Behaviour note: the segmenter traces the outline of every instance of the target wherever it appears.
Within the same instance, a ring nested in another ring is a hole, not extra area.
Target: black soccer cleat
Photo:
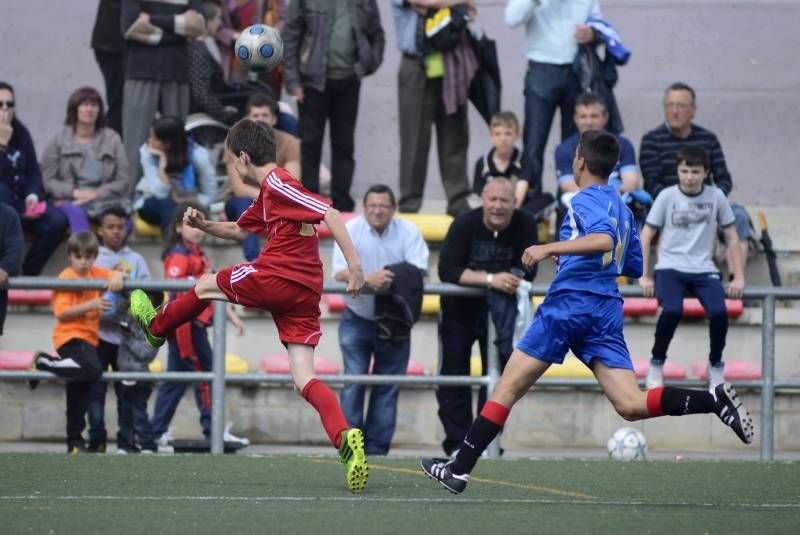
[[[453,494],[459,494],[464,491],[469,481],[469,474],[457,475],[452,472],[451,468],[452,462],[450,459],[438,458],[423,458],[420,462],[420,466],[427,476],[440,484]]]
[[[755,431],[752,419],[748,412],[743,406],[733,386],[729,383],[723,383],[716,386],[714,390],[717,403],[717,415],[725,424],[732,428],[735,433],[744,443],[749,444],[753,441]]]

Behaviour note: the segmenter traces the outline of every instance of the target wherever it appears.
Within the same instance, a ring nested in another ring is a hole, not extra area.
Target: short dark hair
[[[206,0],[201,4],[203,15],[206,21],[206,23],[217,16],[222,12],[221,6],[215,1],[210,0]]]
[[[575,102],[575,107],[582,106],[587,107],[595,105],[600,105],[603,109],[603,111],[607,111],[607,104],[605,100],[602,96],[597,93],[581,93],[577,98]]]
[[[677,165],[684,164],[691,167],[699,166],[703,167],[707,172],[710,168],[710,160],[708,152],[703,148],[697,145],[682,145],[677,152],[676,163]]]
[[[505,126],[510,127],[514,129],[519,133],[519,122],[516,116],[513,112],[509,111],[499,111],[492,116],[490,122],[490,129],[499,126]]]
[[[270,95],[260,92],[258,93],[253,93],[248,97],[245,108],[245,115],[248,115],[253,107],[268,107],[275,118],[278,118],[280,109],[277,101]]]
[[[183,120],[176,116],[165,115],[153,120],[152,127],[155,137],[167,144],[166,153],[167,162],[165,171],[169,174],[176,173],[181,173],[184,169],[190,163],[188,149],[188,136],[185,131],[185,126]]]
[[[276,156],[275,135],[273,129],[267,125],[245,118],[240,120],[230,128],[225,141],[225,145],[236,158],[242,152],[248,154],[253,165],[260,166],[275,162]]]
[[[111,216],[117,217],[121,219],[126,220],[128,215],[125,209],[120,205],[111,205],[102,211],[98,219],[99,224],[102,225],[106,216]]]
[[[209,218],[209,213],[206,207],[198,202],[188,201],[178,205],[175,210],[172,221],[168,228],[166,238],[162,252],[161,260],[165,260],[169,255],[172,248],[183,240],[181,236],[176,229],[183,224],[183,216],[188,208],[194,208],[201,212],[205,218]]]
[[[3,89],[7,90],[13,94],[15,93],[13,87],[8,83],[4,81],[0,81],[0,90],[4,90]]]
[[[75,128],[78,121],[78,107],[85,102],[89,101],[97,104],[99,108],[98,115],[95,122],[95,129],[98,130],[105,126],[105,117],[103,101],[102,97],[98,91],[91,87],[81,87],[74,91],[70,96],[68,100],[65,122],[65,125]]]
[[[690,93],[691,97],[692,103],[696,103],[696,95],[695,91],[692,87],[687,84],[683,82],[675,82],[670,85],[665,91],[665,97],[668,92],[673,91],[686,91]]]
[[[590,173],[603,179],[607,180],[619,160],[620,150],[619,142],[613,135],[603,131],[593,130],[588,130],[581,135],[578,147],[578,156],[583,158]]]
[[[397,207],[396,199],[392,189],[388,186],[383,184],[376,184],[369,187],[369,188],[364,195],[363,200],[363,204],[366,204],[367,198],[369,194],[386,194],[389,196],[392,207]]]
[[[67,241],[67,247],[68,255],[87,255],[96,257],[99,252],[99,244],[97,238],[91,231],[85,230],[72,234]]]

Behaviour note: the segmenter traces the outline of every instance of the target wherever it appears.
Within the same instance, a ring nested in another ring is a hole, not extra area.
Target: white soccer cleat
[[[243,437],[239,437],[231,433],[230,430],[233,424],[228,424],[225,429],[223,438],[224,442],[231,442],[239,444],[243,446],[248,446],[250,443],[249,439]]]
[[[646,378],[645,385],[648,390],[651,389],[663,386],[663,372],[664,364],[654,364],[650,362]]]

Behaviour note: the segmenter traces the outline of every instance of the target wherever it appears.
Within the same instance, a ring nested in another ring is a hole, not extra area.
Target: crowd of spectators
[[[316,194],[323,186],[322,144],[327,124],[331,141],[330,194],[334,206],[343,212],[357,209],[350,192],[355,171],[354,142],[362,79],[378,70],[383,60],[385,37],[376,0],[202,0],[173,1],[100,0],[90,43],[105,83],[105,99],[95,87],[80,87],[67,98],[66,116],[38,157],[31,136],[19,117],[15,91],[7,81],[0,84],[0,284],[14,274],[38,275],[67,234],[85,237],[71,242],[70,254],[97,255],[83,233],[96,227],[103,240],[97,265],[115,269],[127,251],[124,241],[108,249],[113,236],[102,216],[131,233],[133,216],[175,235],[178,207],[190,203],[235,221],[258,195],[259,187],[240,178],[231,162],[220,160],[185,130],[189,113],[204,113],[227,126],[245,116],[276,129],[277,162]],[[613,27],[603,21],[598,0],[568,3],[568,7],[534,0],[508,0],[505,9],[505,24],[525,31],[524,123],[511,111],[498,111],[488,121],[490,145],[475,164],[472,185],[468,177],[467,91],[478,66],[463,29],[447,49],[432,37],[431,16],[445,6],[467,21],[479,16],[473,0],[392,0],[391,9],[400,57],[397,79],[399,161],[397,192],[385,185],[370,187],[362,202],[363,215],[347,225],[360,255],[370,288],[393,292],[428,273],[428,249],[414,225],[395,218],[395,212],[419,212],[423,203],[432,125],[435,129],[440,175],[447,199],[447,213],[455,217],[442,246],[438,268],[441,281],[487,288],[486,298],[443,297],[439,333],[442,343],[441,374],[467,375],[471,346],[478,340],[485,361],[487,312],[494,319],[501,364],[510,354],[518,284],[535,276],[520,267],[521,252],[537,240],[537,223],[553,199],[543,188],[547,141],[556,109],[561,110],[560,143],[554,148],[559,214],[568,216],[570,199],[579,189],[572,175],[572,162],[580,134],[588,130],[612,130],[621,145],[621,158],[609,179],[632,209],[648,240],[665,225],[661,196],[679,183],[678,154],[687,146],[704,148],[709,163],[696,155],[684,160],[705,165],[704,183],[727,197],[734,187],[718,137],[693,122],[697,106],[696,92],[686,83],[670,84],[663,97],[664,123],[641,137],[638,167],[634,144],[621,134],[620,108],[613,99],[613,79],[597,91],[581,77],[580,58],[605,47],[606,64],[623,66],[628,56],[607,38]],[[378,297],[348,298],[338,332],[347,373],[403,373],[409,357],[409,335],[386,334]],[[342,390],[342,406],[351,425],[365,428],[367,453],[386,454],[394,431],[398,387],[374,387],[365,412],[365,387],[351,384]],[[251,76],[231,51],[240,31],[254,23],[267,23],[281,30],[285,45],[284,65],[269,73]],[[721,210],[715,213],[721,241],[729,243],[727,271],[739,287],[751,229],[745,208],[717,200]],[[467,387],[442,386],[436,391],[448,455],[461,442],[472,420],[471,392]],[[674,305],[660,318],[653,363],[662,363],[676,324]],[[101,408],[86,406],[87,392],[79,390],[74,406],[89,410],[94,444],[106,442]],[[117,389],[117,396],[127,395],[127,422],[139,421],[150,391]],[[178,395],[164,389],[161,406],[154,436],[164,433]],[[719,367],[724,327],[712,312],[712,367]],[[106,325],[100,335],[99,362],[116,368],[103,344],[121,344],[119,333],[109,333]],[[243,255],[249,262],[259,255],[259,237],[250,234],[243,242]],[[657,271],[656,283],[644,281],[645,290],[664,300],[665,276]],[[340,280],[347,275],[340,256],[334,253],[333,277]],[[197,393],[205,432],[208,421],[203,392]],[[282,89],[297,104],[298,116],[281,98]],[[0,291],[0,333],[7,296]],[[480,195],[481,207],[470,209],[471,194]],[[97,389],[91,397],[97,403],[106,393]],[[138,424],[131,423],[122,434],[129,437]],[[30,241],[23,257],[21,233]],[[715,285],[713,303],[718,309],[720,293]],[[647,216],[654,201],[660,210]],[[76,422],[67,432],[73,441]]]

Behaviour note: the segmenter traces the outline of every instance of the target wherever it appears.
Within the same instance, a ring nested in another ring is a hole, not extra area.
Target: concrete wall
[[[793,175],[785,170],[800,168],[800,153],[795,149],[800,110],[797,101],[800,79],[795,52],[800,46],[796,23],[800,18],[800,2],[793,0],[602,0],[603,15],[615,24],[634,56],[622,71],[617,93],[627,127],[626,134],[637,144],[644,132],[661,122],[660,98],[665,85],[680,79],[694,86],[699,93],[697,122],[715,131],[721,139],[735,183],[733,198],[747,204],[780,205],[794,204],[799,190]],[[0,77],[16,86],[20,117],[31,129],[40,150],[51,132],[62,122],[68,94],[78,86],[89,84],[102,88],[102,80],[88,45],[97,1],[3,0],[0,39],[3,61]],[[358,196],[373,182],[397,183],[398,157],[396,115],[396,74],[399,56],[394,43],[394,30],[388,0],[379,0],[388,41],[385,61],[379,72],[364,83],[357,139],[357,174],[354,191]],[[504,107],[522,114],[522,82],[525,64],[520,52],[523,30],[510,30],[502,23],[503,0],[477,0],[479,11],[477,25],[497,39],[504,82]],[[471,112],[471,162],[486,149],[484,127],[475,113]],[[430,160],[427,198],[440,200],[443,196],[434,157]],[[554,190],[551,143],[545,187]]]

